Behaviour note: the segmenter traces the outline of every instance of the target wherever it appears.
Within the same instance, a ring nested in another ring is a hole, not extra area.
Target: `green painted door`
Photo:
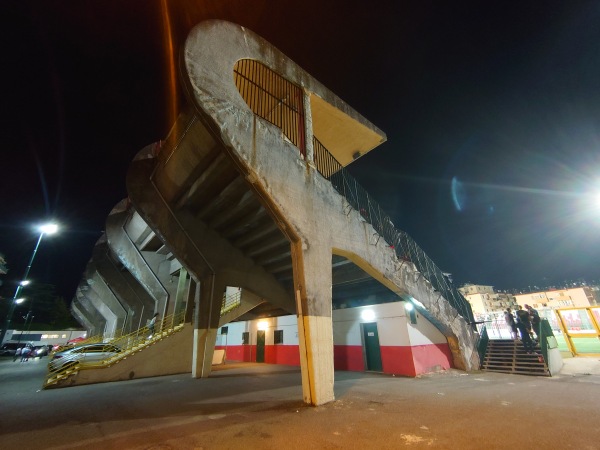
[[[256,362],[264,362],[265,344],[265,332],[264,330],[260,330],[258,331],[257,332],[257,341],[256,358]]]
[[[380,348],[377,327],[377,323],[363,323],[363,338],[365,353],[366,371],[373,371],[382,372],[382,365]]]

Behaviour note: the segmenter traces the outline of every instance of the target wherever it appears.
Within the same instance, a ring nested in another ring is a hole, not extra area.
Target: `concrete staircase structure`
[[[193,377],[207,377],[210,373],[217,328],[226,321],[297,314],[304,402],[315,405],[333,401],[333,345],[331,317],[334,298],[349,298],[359,289],[410,301],[447,336],[456,369],[475,370],[480,366],[469,312],[458,311],[448,295],[451,291],[433,279],[439,271],[428,258],[422,265],[398,252],[389,218],[383,230],[374,219],[375,212],[383,220],[379,209],[371,209],[369,199],[357,198],[356,191],[348,191],[336,177],[344,167],[385,141],[385,134],[259,36],[242,27],[223,21],[206,21],[197,26],[189,36],[182,54],[181,79],[188,101],[166,140],[143,148],[131,164],[127,176],[128,198],[115,207],[107,221],[105,246],[92,257],[105,260],[107,253],[127,277],[129,287],[113,284],[122,276],[99,262],[91,265],[85,279],[106,287],[100,292],[83,283],[80,296],[99,311],[107,330],[119,324],[134,324],[143,311],[139,305],[151,303],[162,316],[184,310],[191,329],[190,358]],[[241,287],[245,294],[240,307],[220,318],[222,296],[227,286]],[[145,299],[129,297],[128,293],[144,291]],[[86,324],[93,321],[76,309]],[[369,203],[366,209],[358,206],[359,200]],[[97,319],[93,326],[100,328],[103,322]]]
[[[525,375],[544,376],[551,376],[550,372],[543,357],[539,345],[536,345],[534,354],[528,354],[524,349],[520,340],[504,339],[493,339],[488,342],[488,346],[482,364],[482,371]]]

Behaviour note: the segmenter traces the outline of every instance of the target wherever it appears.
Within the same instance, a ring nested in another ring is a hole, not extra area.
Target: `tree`
[[[76,327],[80,326],[74,318],[69,310],[66,302],[63,297],[57,296],[55,299],[50,324],[55,326],[56,328],[60,329]]]
[[[72,327],[81,327],[70,313],[67,303],[64,298],[57,295],[55,286],[51,284],[37,283],[32,283],[22,289],[21,294],[26,300],[15,308],[11,325],[15,329],[21,329],[26,327],[30,329],[62,329]],[[25,318],[30,311],[31,324],[25,324]],[[12,298],[8,292],[4,292],[3,296],[7,298]],[[5,308],[0,311],[0,317],[4,317],[5,312]],[[8,302],[0,302],[3,304]]]

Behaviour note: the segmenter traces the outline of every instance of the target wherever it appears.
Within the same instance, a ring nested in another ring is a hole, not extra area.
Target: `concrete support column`
[[[314,160],[313,132],[312,116],[312,112],[310,100],[310,93],[305,89],[303,93],[304,112],[305,122],[305,138],[306,160],[309,165],[315,167]]]
[[[179,273],[178,281],[177,290],[175,297],[172,314],[177,315],[184,310],[185,306],[184,302],[187,296],[187,292],[188,284],[187,282],[188,274],[187,270],[182,266]]]
[[[200,294],[195,308],[194,329],[194,341],[192,367],[192,376],[195,378],[205,378],[210,375],[217,332],[223,295],[226,287],[225,283],[216,275],[209,275],[200,280]]]
[[[195,316],[195,312],[199,303],[200,290],[200,286],[193,277],[191,277],[189,287],[186,298],[185,307],[185,314],[184,323],[193,323]]]
[[[294,282],[298,322],[298,331],[302,376],[303,398],[305,403],[313,405],[320,405],[334,400],[333,330],[332,325],[332,292],[331,249],[325,245],[319,245],[312,241],[310,246],[298,242],[292,244],[292,256],[294,268]]]

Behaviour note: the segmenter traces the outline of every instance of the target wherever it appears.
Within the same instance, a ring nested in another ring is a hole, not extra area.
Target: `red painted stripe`
[[[221,349],[225,350],[226,354],[226,360],[231,361],[252,362],[256,361],[256,345],[229,345],[227,346],[215,346],[215,349]]]
[[[381,346],[380,349],[383,369],[384,373],[402,375],[414,377],[416,374],[413,358],[410,346]]]
[[[416,346],[412,347],[413,356],[416,372],[416,374],[421,374],[443,369],[448,369],[452,367],[452,356],[449,346],[446,344],[436,344]]]
[[[299,345],[265,345],[265,363],[278,364],[299,366],[300,364]]]
[[[365,369],[362,348],[362,346],[358,346],[334,345],[334,367],[336,370],[359,371],[364,371]]]
[[[384,373],[401,375],[413,377],[425,373],[440,369],[447,369],[452,367],[452,356],[448,344],[432,344],[412,347],[408,346],[380,346],[382,363]],[[334,345],[334,368],[338,370],[357,371],[361,372],[365,370],[362,346]],[[295,345],[265,345],[265,363],[300,366],[299,347]],[[226,360],[235,361],[252,362],[256,361],[256,345],[232,345],[230,346],[216,346],[215,349],[226,349]]]

